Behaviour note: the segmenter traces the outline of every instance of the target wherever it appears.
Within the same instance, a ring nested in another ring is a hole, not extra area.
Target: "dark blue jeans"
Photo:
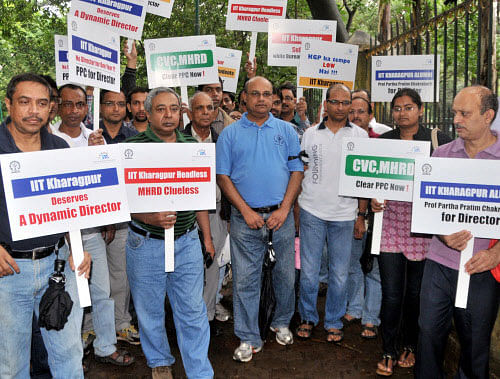
[[[40,329],[38,325],[38,320],[33,313],[32,331],[31,352],[31,378],[36,379],[50,379],[52,378],[48,362],[48,355],[43,340]]]
[[[452,318],[454,318],[455,324],[461,347],[459,369],[456,378],[489,378],[489,357],[491,333],[497,316],[500,292],[500,285],[493,277],[489,271],[477,274],[471,275],[470,280],[467,308],[463,309],[454,307],[458,275],[458,271],[447,267],[433,261],[428,260],[425,265],[421,294],[421,311],[419,319],[420,330],[415,373],[416,378],[445,378],[443,369],[444,353],[451,325]]]
[[[408,347],[416,350],[418,335],[418,322],[420,295],[420,290],[424,265],[424,261],[410,261],[401,253],[390,253],[382,252],[379,257],[379,264],[382,292],[382,301],[380,317],[381,319],[381,332],[384,353],[397,357],[399,349],[399,341],[401,341],[401,347]]]

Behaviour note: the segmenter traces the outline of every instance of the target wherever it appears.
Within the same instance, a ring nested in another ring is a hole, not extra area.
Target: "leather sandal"
[[[403,350],[402,354],[400,356],[398,361],[398,365],[403,368],[412,368],[415,364],[415,355],[413,349],[409,347],[405,347]]]
[[[393,374],[393,369],[396,365],[396,362],[394,358],[389,354],[384,354],[383,357],[382,361],[377,364],[377,367],[376,374],[382,376],[392,376]]]
[[[329,343],[333,343],[337,344],[341,342],[344,338],[344,333],[342,330],[334,329],[333,328],[328,330],[327,331],[327,336],[326,341]],[[339,339],[335,339],[335,337],[340,337]]]
[[[377,326],[374,325],[372,326],[363,325],[363,328],[361,333],[361,337],[365,339],[376,339],[378,335],[378,330]],[[365,331],[370,333],[372,334],[365,334],[364,335]]]
[[[296,334],[298,338],[302,340],[306,340],[310,338],[314,327],[314,323],[310,321],[301,321],[299,326],[296,330]]]
[[[128,351],[124,350],[116,350],[117,355],[113,358],[114,353],[108,356],[101,357],[99,356],[95,356],[95,360],[101,363],[110,363],[119,366],[128,366],[135,362],[135,359]]]

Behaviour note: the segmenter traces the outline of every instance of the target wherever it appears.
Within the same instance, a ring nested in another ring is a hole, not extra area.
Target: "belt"
[[[157,234],[146,231],[143,229],[136,226],[132,223],[129,223],[129,225],[130,229],[136,233],[146,237],[148,236],[151,238],[155,239],[164,240],[165,238],[166,237]],[[192,225],[192,226],[188,228],[185,232],[178,236],[175,236],[174,239],[175,240],[192,231],[196,228],[195,224]]]
[[[12,250],[9,245],[5,244],[1,244],[14,259],[27,259],[36,260],[44,258],[52,254],[56,250],[60,249],[66,243],[63,236],[58,242],[58,243],[52,246],[46,247],[39,247],[32,250]]]
[[[255,208],[250,208],[254,211],[258,213],[269,213],[274,211],[280,208],[280,204],[276,204],[278,205],[274,205],[265,207]]]

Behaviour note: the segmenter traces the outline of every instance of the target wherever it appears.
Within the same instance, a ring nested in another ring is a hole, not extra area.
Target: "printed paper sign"
[[[18,240],[128,221],[130,216],[120,163],[119,147],[114,145],[106,145],[72,149],[65,149],[1,155],[0,158],[11,231],[13,240]]]
[[[500,235],[500,176],[492,174],[500,171],[500,160],[444,158],[428,158],[415,160],[415,181],[414,185],[411,232],[448,235],[463,230],[469,230],[474,237],[499,239]]]
[[[437,78],[436,93],[436,101],[439,101],[439,79],[440,67],[439,54],[437,57],[437,73],[434,72],[434,55],[407,55],[403,56],[372,56],[372,81],[371,85],[372,93],[371,101],[376,102],[390,102],[397,91],[403,88],[411,88],[417,91],[420,95],[423,102],[434,102],[434,78]]]
[[[153,144],[128,143],[120,144],[125,181],[131,213],[168,211],[173,210],[178,211],[215,209],[216,182],[215,173],[215,144],[187,143],[157,143]]]
[[[304,42],[301,50],[297,76],[297,86],[305,88],[318,88],[327,89],[331,84],[342,83],[352,90],[354,86],[358,52],[358,46],[354,45],[339,43],[332,43],[323,41],[313,40],[308,40]]]
[[[267,32],[268,28],[268,23],[270,19],[284,19],[286,16],[287,0],[229,0],[227,17],[226,18],[226,29],[229,30],[250,31],[257,32]]]
[[[237,88],[240,68],[241,64],[241,60],[242,52],[239,50],[229,49],[218,47],[216,47],[215,53],[217,61],[218,67],[218,76],[222,79],[223,83],[223,91],[230,92],[237,93]]]
[[[132,39],[141,40],[143,27],[146,11],[147,0],[72,0],[69,15],[79,20],[90,28],[96,27],[103,28],[108,31]]]
[[[341,168],[339,186],[339,195],[368,198],[404,201],[412,201],[414,166],[415,157],[430,157],[430,141],[415,141],[380,139],[354,138],[344,138],[342,142],[342,149]]]
[[[167,18],[170,18],[174,2],[174,0],[148,0],[147,3],[147,9],[146,7],[147,12]]]
[[[69,73],[68,50],[68,40],[67,36],[59,35],[54,35],[55,45],[55,57],[56,79],[56,83],[58,87],[60,87],[68,83],[69,83]]]
[[[301,44],[304,39],[313,39],[328,42],[335,42],[336,38],[336,21],[312,20],[278,19],[273,19],[269,21],[268,32],[268,65],[273,66],[298,66],[300,58]]]
[[[120,45],[120,39],[117,34],[109,32],[97,27],[89,28],[85,26],[77,19],[68,16],[68,43],[70,48],[68,53],[69,63],[69,80],[74,83],[79,83],[86,86],[91,86],[116,92],[120,92],[120,63],[119,59]]]
[[[218,83],[218,73],[214,51],[216,46],[214,35],[205,35],[201,36],[180,37],[144,40],[145,48],[149,88],[154,88],[160,86],[174,87],[181,86],[196,86],[202,84]]]

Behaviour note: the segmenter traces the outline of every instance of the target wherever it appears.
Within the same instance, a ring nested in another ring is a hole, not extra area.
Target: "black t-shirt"
[[[0,242],[9,245],[12,250],[31,250],[40,247],[54,246],[65,233],[57,234],[21,240],[13,242],[8,217],[7,206],[5,196],[2,176],[0,171]],[[0,124],[0,154],[21,153],[15,142],[6,125],[10,121],[9,117],[4,123]],[[41,150],[48,150],[66,148],[70,146],[61,138],[51,134],[47,131],[46,127],[42,127],[40,132],[41,138]]]

